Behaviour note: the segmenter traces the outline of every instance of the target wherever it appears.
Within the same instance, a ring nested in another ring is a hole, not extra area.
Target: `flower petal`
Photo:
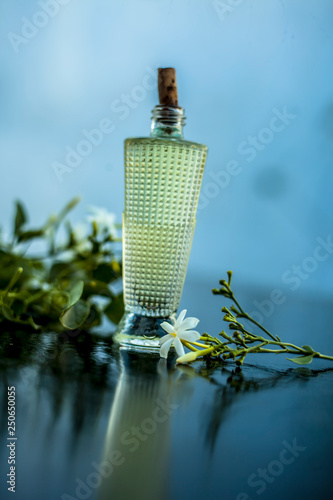
[[[196,331],[192,330],[187,330],[189,331],[182,332],[179,334],[179,338],[190,342],[197,341],[201,336],[201,334]]]
[[[174,328],[171,324],[166,322],[162,322],[160,326],[168,333],[170,333],[168,334],[174,333]]]
[[[165,358],[167,358],[170,347],[173,341],[173,338],[172,338],[163,343],[163,344],[160,349],[160,357]]]
[[[168,334],[166,335],[165,335],[161,338],[160,338],[159,342],[161,346],[168,340],[171,339],[173,340],[174,337],[169,334]]]
[[[189,329],[195,328],[199,322],[199,319],[193,317],[189,317],[185,319],[177,329],[177,330],[179,333]]]
[[[186,309],[185,309],[181,311],[175,323],[175,329],[176,329],[180,326],[183,321],[187,311]]]
[[[183,356],[185,353],[184,348],[179,338],[175,338],[174,343],[175,348],[178,355],[179,356]]]

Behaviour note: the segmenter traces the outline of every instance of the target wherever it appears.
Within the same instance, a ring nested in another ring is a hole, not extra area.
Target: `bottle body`
[[[179,137],[170,138],[163,136],[156,137],[152,136],[145,138],[130,138],[125,141],[125,209],[123,219],[124,300],[126,310],[139,315],[154,317],[167,317],[175,313],[179,305],[187,268],[196,221],[195,217],[207,152],[207,147],[201,144],[185,141]]]

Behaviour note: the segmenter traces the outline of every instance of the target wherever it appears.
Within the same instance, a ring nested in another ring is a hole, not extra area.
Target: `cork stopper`
[[[173,106],[178,106],[177,84],[176,81],[176,72],[174,68],[158,68],[158,83],[159,101],[160,105]]]

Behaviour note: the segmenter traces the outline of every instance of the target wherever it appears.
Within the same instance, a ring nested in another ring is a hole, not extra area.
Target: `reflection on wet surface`
[[[308,368],[294,368],[283,360],[251,358],[251,363],[238,370],[231,364],[201,362],[191,366],[175,367],[173,357],[166,362],[158,357],[117,350],[108,337],[82,334],[64,345],[54,333],[28,335],[22,331],[14,335],[3,332],[0,339],[2,396],[0,457],[2,476],[0,487],[1,498],[10,498],[4,478],[8,471],[6,442],[7,434],[7,386],[15,385],[17,396],[17,499],[125,499],[235,499],[330,498],[330,475],[333,459],[333,373],[328,363],[315,362]],[[329,318],[332,310],[322,305],[320,318]],[[333,351],[332,338],[326,340],[326,352]]]

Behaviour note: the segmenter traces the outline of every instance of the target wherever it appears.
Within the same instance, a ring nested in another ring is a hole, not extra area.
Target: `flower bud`
[[[190,351],[184,355],[177,358],[176,363],[180,363],[180,364],[184,363],[188,363],[194,361],[197,357],[199,353],[200,356],[200,351],[195,351],[197,352]]]

